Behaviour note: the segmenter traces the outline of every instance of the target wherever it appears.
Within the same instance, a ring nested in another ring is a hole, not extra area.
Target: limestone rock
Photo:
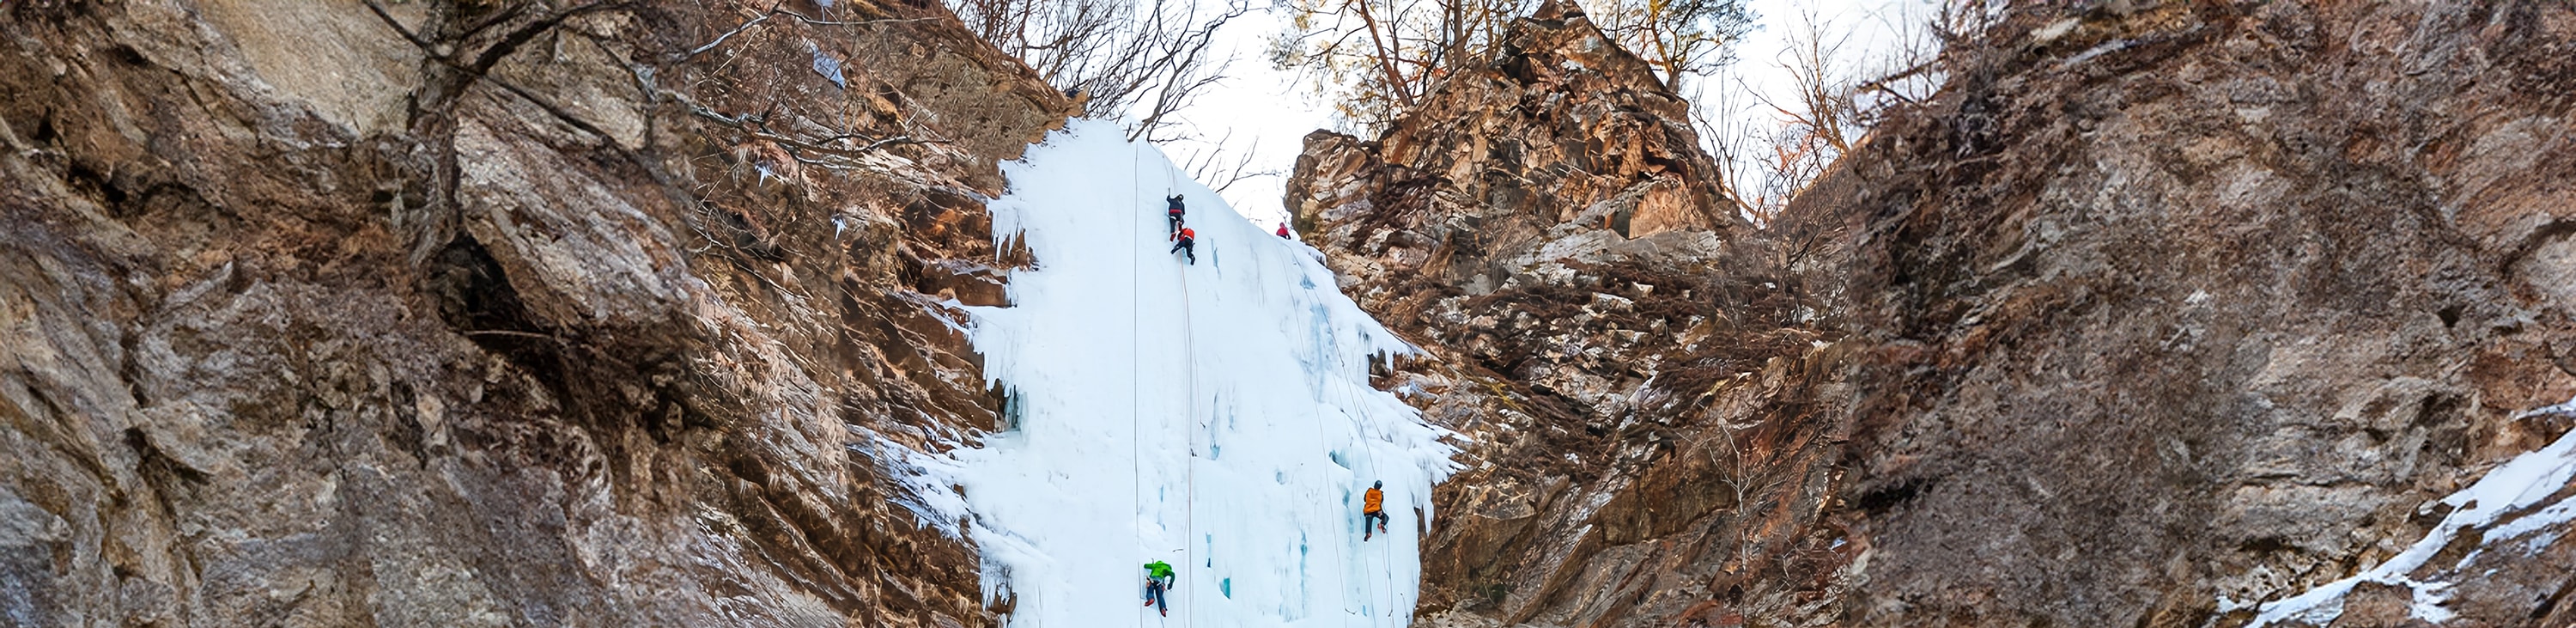
[[[1765,510],[1805,522],[1819,494],[1757,487],[1819,487],[1784,459],[1814,456],[1816,433],[1798,431],[1763,399],[1806,396],[1819,379],[1799,364],[1823,339],[1801,279],[1781,271],[1785,253],[1717,201],[1712,160],[1700,150],[1683,101],[1659,83],[1641,60],[1607,41],[1582,12],[1554,2],[1514,25],[1494,59],[1453,73],[1416,111],[1372,141],[1322,131],[1307,137],[1286,202],[1354,298],[1427,353],[1391,368],[1384,383],[1467,437],[1464,472],[1439,488],[1442,522],[1425,549],[1425,616],[1460,625],[1586,625],[1676,616],[1699,601],[1666,590],[1706,591],[1695,556],[1736,553],[1735,526],[1766,525]],[[1826,544],[1830,539],[1798,539],[1802,525],[1767,525],[1789,536],[1764,536],[1755,544]],[[1735,565],[1738,580],[1775,572],[1768,563]]]
[[[1024,68],[965,35],[934,8],[862,2],[641,2],[561,15],[576,3],[388,2],[385,18],[359,2],[137,0],[0,5],[0,146],[0,559],[0,625],[988,626],[974,549],[911,506],[904,456],[967,443],[998,409],[942,295],[990,303],[1002,268],[978,199],[999,193],[996,168],[1072,109]],[[928,139],[864,149],[839,135]],[[817,75],[815,58],[882,60]]]
[[[1639,233],[1642,208],[1705,194],[1690,157],[1616,158],[1691,152],[1685,129],[1615,53],[1592,51],[1579,15],[1521,22],[1511,49],[1491,65],[1453,75],[1422,111],[1373,139],[1312,135],[1288,202],[1359,301],[1427,349],[1422,361],[1391,365],[1387,383],[1471,438],[1468,470],[1439,492],[1445,523],[1426,549],[1425,617],[1455,626],[1824,626],[2236,626],[2253,617],[2241,604],[2281,598],[2363,571],[2413,544],[2448,512],[2437,500],[2576,426],[2558,413],[2520,414],[2576,396],[2565,214],[2576,208],[2574,10],[2557,3],[2018,3],[1941,62],[1947,85],[1921,107],[1899,111],[1771,224],[1755,229],[1711,216],[1659,233]],[[2447,583],[2448,626],[2558,625],[2573,616],[2567,555],[2563,522],[2479,546],[2470,533],[2410,578]],[[2413,625],[2404,588],[2361,587],[2337,625]]]

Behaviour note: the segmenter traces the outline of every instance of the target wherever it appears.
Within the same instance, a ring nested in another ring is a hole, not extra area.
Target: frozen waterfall
[[[1412,350],[1339,293],[1318,252],[1244,220],[1149,145],[1130,143],[1113,123],[1076,121],[1004,168],[1010,190],[990,204],[998,239],[1019,238],[1034,253],[1035,267],[1011,273],[1011,307],[971,308],[971,336],[992,381],[1010,390],[1008,428],[932,467],[932,480],[962,487],[966,530],[982,551],[986,600],[1011,605],[1011,626],[1404,626],[1410,621],[1420,578],[1417,538],[1431,523],[1430,488],[1453,470],[1447,432],[1426,424],[1414,410],[1366,383],[1371,356]],[[1195,266],[1168,252],[1162,196],[1184,194],[1199,242]],[[1143,606],[1141,563],[1164,560],[1181,569],[1167,618]],[[1373,480],[1385,482],[1390,533],[1363,543],[1359,499]]]

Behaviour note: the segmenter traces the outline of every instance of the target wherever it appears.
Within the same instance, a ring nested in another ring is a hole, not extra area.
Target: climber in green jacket
[[[1159,560],[1144,564],[1148,577],[1145,590],[1145,606],[1155,606],[1160,614],[1168,617],[1168,611],[1165,601],[1165,592],[1174,586],[1175,572],[1172,566],[1165,562]]]

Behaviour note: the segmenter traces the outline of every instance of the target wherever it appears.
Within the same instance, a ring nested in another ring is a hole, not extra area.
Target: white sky
[[[1232,46],[1233,61],[1222,84],[1199,95],[1193,106],[1180,112],[1184,132],[1203,139],[1168,143],[1162,147],[1180,162],[1222,139],[1230,150],[1252,152],[1251,170],[1279,173],[1236,183],[1222,193],[1237,211],[1267,227],[1285,220],[1281,201],[1285,180],[1302,148],[1303,135],[1320,128],[1336,128],[1329,105],[1308,94],[1311,88],[1288,73],[1272,69],[1262,53],[1267,39],[1283,29],[1285,14],[1264,9],[1252,12],[1227,25],[1220,35]],[[1781,61],[1791,33],[1802,29],[1804,14],[1814,14],[1831,32],[1846,33],[1845,54],[1855,58],[1892,49],[1900,36],[1899,26],[1928,15],[1937,0],[1747,0],[1756,22],[1736,48],[1737,61],[1729,70],[1738,77],[1703,81],[1701,103],[1711,102],[1717,90],[1751,90],[1784,98],[1794,91]],[[1734,117],[1752,124],[1775,125],[1774,114],[1754,104],[1755,99],[1738,97]]]

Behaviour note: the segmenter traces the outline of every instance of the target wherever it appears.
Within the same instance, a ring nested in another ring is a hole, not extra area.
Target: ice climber
[[[1363,496],[1363,520],[1364,542],[1373,537],[1370,528],[1371,519],[1375,521],[1375,533],[1383,533],[1389,518],[1383,511],[1383,503],[1382,480],[1373,484],[1372,488],[1366,490]]]
[[[1172,566],[1163,561],[1158,560],[1143,565],[1148,575],[1145,587],[1145,605],[1156,607],[1160,614],[1168,616],[1165,592],[1174,586],[1175,572]]]
[[[1285,223],[1281,223],[1276,230],[1276,235],[1282,238],[1290,238],[1291,236],[1289,229]]]
[[[1168,229],[1177,233],[1183,229],[1185,209],[1182,195],[1174,195],[1166,198],[1167,204],[1167,213]]]
[[[1183,253],[1191,264],[1195,264],[1194,243],[1194,230],[1183,226],[1175,233],[1171,237],[1175,242],[1169,252],[1178,252]]]

